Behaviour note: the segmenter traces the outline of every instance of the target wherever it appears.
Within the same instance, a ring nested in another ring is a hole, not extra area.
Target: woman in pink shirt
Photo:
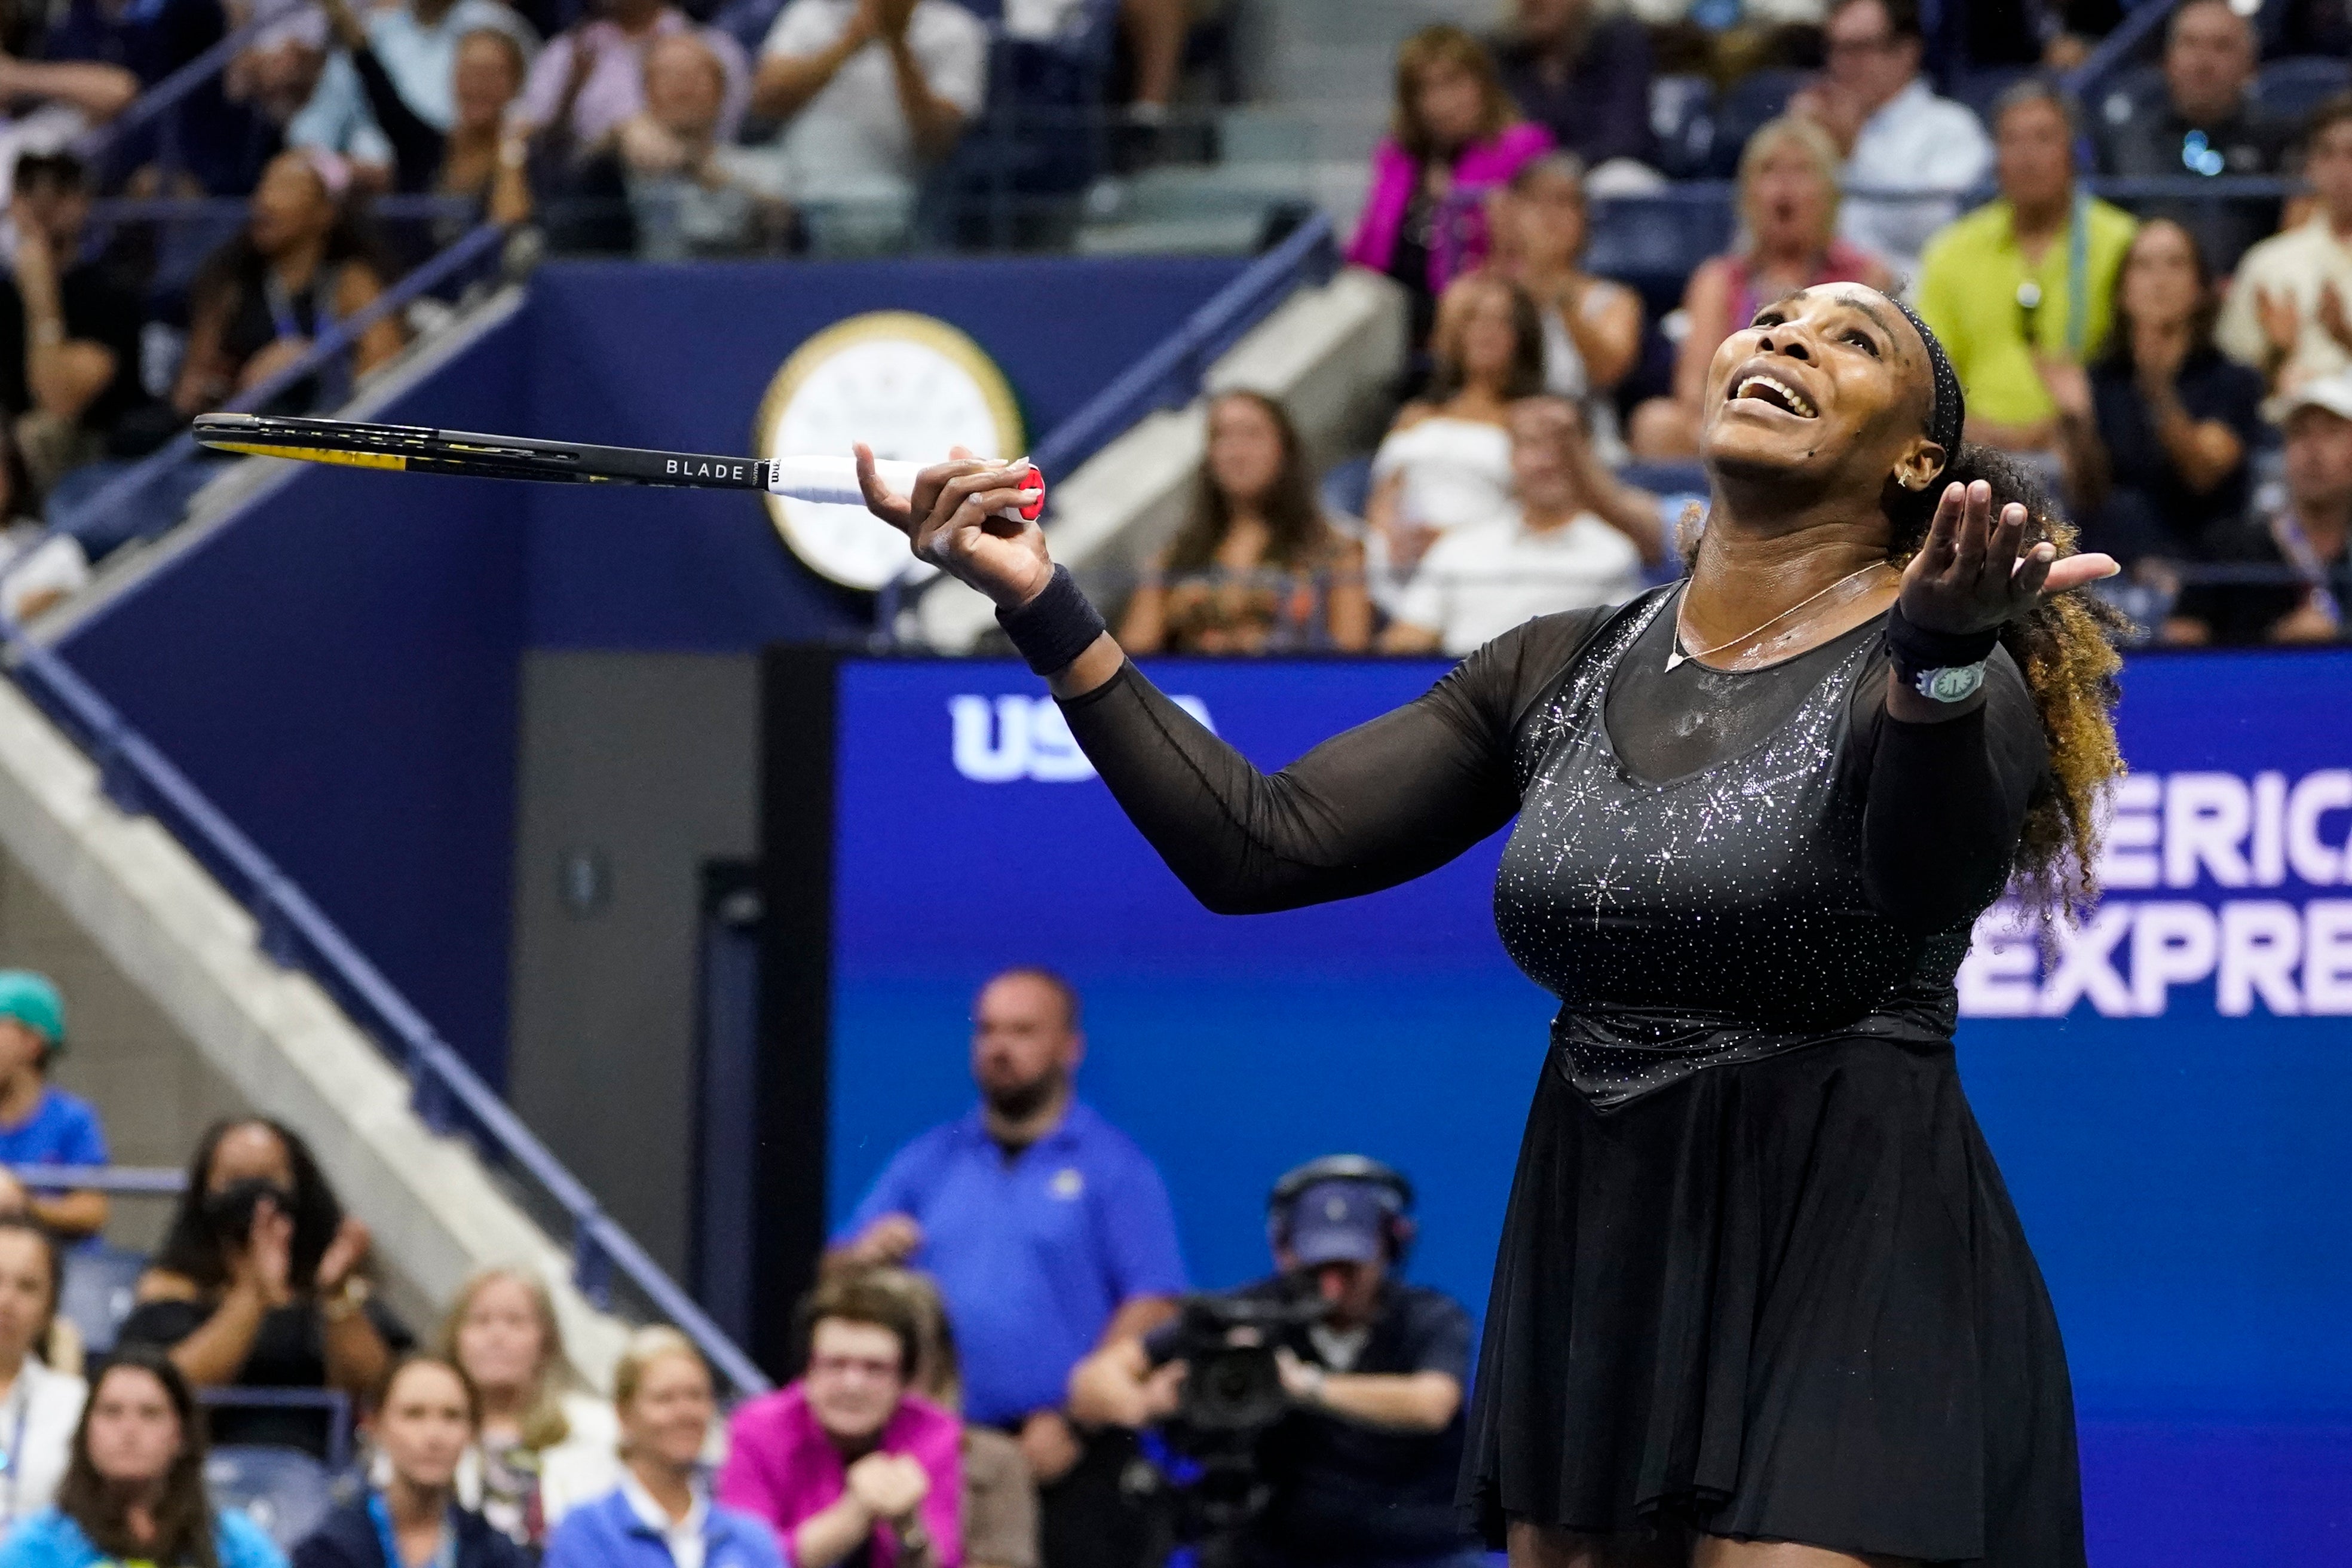
[[[919,1326],[903,1298],[875,1281],[852,1276],[821,1286],[803,1309],[811,1350],[803,1380],[740,1407],[730,1425],[730,1451],[718,1485],[720,1502],[769,1521],[785,1544],[793,1568],[832,1568],[863,1552],[867,1568],[960,1568],[960,1425],[956,1418],[908,1391],[908,1378],[919,1353]]]
[[[1542,126],[1521,121],[1483,45],[1459,27],[1439,24],[1407,37],[1398,54],[1391,132],[1375,151],[1371,186],[1347,257],[1349,262],[1394,277],[1412,292],[1414,348],[1427,342],[1437,298],[1453,279],[1482,261],[1488,248],[1484,199],[1507,183],[1521,165],[1550,148],[1552,137]]]

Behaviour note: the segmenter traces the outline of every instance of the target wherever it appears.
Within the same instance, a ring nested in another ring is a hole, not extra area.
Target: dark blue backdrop
[[[1989,916],[1966,978],[1960,1065],[2058,1300],[2078,1388],[2099,1561],[2124,1565],[2352,1561],[2352,1349],[2343,1330],[2352,1289],[2352,652],[2135,658],[2125,676],[2124,741],[2137,780],[2123,798],[2107,900],[2068,961],[2049,971]],[[1262,1195],[1282,1168],[1316,1153],[1358,1148],[1407,1168],[1423,1194],[1417,1275],[1482,1307],[1506,1188],[1550,1005],[1501,954],[1488,907],[1496,838],[1423,881],[1367,900],[1277,916],[1224,920],[1199,910],[1119,815],[1024,670],[1006,665],[861,661],[841,675],[832,1211],[837,1220],[899,1142],[970,1104],[963,1048],[970,993],[999,966],[1039,961],[1066,971],[1085,994],[1091,1045],[1084,1092],[1147,1146],[1170,1179],[1196,1282],[1226,1285],[1263,1270]],[[1217,729],[1264,766],[1415,694],[1441,671],[1434,664],[1155,664],[1165,689],[1202,700]]]
[[[518,664],[525,647],[747,651],[778,640],[818,641],[864,624],[865,606],[803,571],[782,547],[758,498],[738,493],[566,489],[308,468],[98,611],[61,645],[69,658],[304,887],[493,1084],[504,1079]],[[845,265],[550,265],[534,276],[524,309],[380,413],[398,422],[665,447],[743,452],[768,381],[801,341],[841,318],[877,308],[922,310],[962,326],[999,360],[1039,434],[1098,391],[1240,271],[1240,259],[1023,259]]]

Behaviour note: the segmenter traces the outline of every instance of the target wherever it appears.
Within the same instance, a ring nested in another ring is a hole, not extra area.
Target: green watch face
[[[1981,663],[1964,666],[1942,668],[1921,671],[1916,679],[1916,689],[1924,696],[1937,702],[1955,703],[1973,696],[1982,684],[1984,667]]]

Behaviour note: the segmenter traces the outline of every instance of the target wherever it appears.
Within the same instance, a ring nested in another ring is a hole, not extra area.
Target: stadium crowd
[[[1415,362],[1392,429],[1370,462],[1302,486],[1280,408],[1224,400],[1200,501],[1128,609],[1136,646],[1206,650],[1463,647],[1475,627],[1622,594],[1689,544],[1675,494],[1691,492],[1704,367],[1722,337],[1786,289],[1845,278],[1906,291],[1946,342],[1968,384],[1971,438],[2027,455],[2062,494],[2084,539],[2129,563],[2135,608],[2170,642],[2341,636],[2347,563],[2336,375],[2352,368],[2352,98],[2288,113],[2264,89],[2264,47],[2345,80],[2339,5],[2177,0],[2153,68],[2123,71],[2088,113],[2044,69],[2076,64],[2121,16],[2102,4],[1990,0],[1926,28],[1917,0],[1759,0],[1748,5],[1501,0],[1495,36],[1433,25],[1398,48],[1391,131],[1374,153],[1347,258],[1397,280],[1409,297]],[[0,606],[21,617],[71,592],[128,531],[95,503],[198,411],[270,392],[269,411],[331,406],[403,351],[404,314],[382,314],[339,362],[297,375],[311,344],[477,220],[537,230],[552,247],[667,258],[902,247],[989,105],[1011,47],[1058,47],[1114,12],[1118,69],[1084,77],[1078,110],[1119,127],[1128,164],[1187,153],[1160,134],[1202,48],[1236,48],[1227,3],[917,0],[78,0],[9,13],[0,57],[15,89],[0,139],[9,278],[0,281]],[[1691,268],[1678,301],[1588,268],[1610,202],[1710,174],[1735,177],[1731,245]],[[239,197],[247,216],[207,251],[90,218],[93,197],[116,195]],[[2084,179],[2223,178],[2212,194],[2096,197]],[[389,197],[439,199],[430,220],[374,221]],[[193,86],[173,75],[233,37],[224,69]],[[1706,105],[1713,130],[1696,162],[1681,109]],[[2237,187],[2233,176],[2299,176],[2307,195]],[[1571,415],[1513,412],[1533,395],[1560,400]],[[1068,141],[1071,125],[1039,121],[1026,135]]]
[[[1121,630],[1136,647],[1223,652],[1313,646],[1461,654],[1532,615],[1622,600],[1689,541],[1682,516],[1643,485],[1704,489],[1694,468],[1706,368],[1721,341],[1787,290],[1843,279],[1907,294],[1948,346],[1969,398],[1969,438],[2021,455],[2063,499],[2086,547],[2118,556],[2156,637],[2178,644],[2342,638],[2352,574],[2352,395],[2341,277],[2352,204],[2352,95],[2330,97],[2297,124],[2254,105],[2258,34],[2228,0],[2186,0],[2168,16],[2159,68],[2142,90],[2112,95],[2095,131],[2053,77],[2021,74],[1977,114],[1932,90],[1922,71],[1927,43],[1914,0],[1831,0],[1818,31],[1826,64],[1738,147],[1734,245],[1693,270],[1677,308],[1650,323],[1638,292],[1583,270],[1595,190],[1625,189],[1635,148],[1612,94],[1578,72],[1642,57],[1622,22],[1568,30],[1586,52],[1537,48],[1562,7],[1528,4],[1521,36],[1494,49],[1456,27],[1428,27],[1400,49],[1394,116],[1348,258],[1397,279],[1412,300],[1418,380],[1371,461],[1359,522],[1343,501],[1314,507],[1281,408],[1230,393],[1211,407],[1207,470],[1189,523],[1147,573]],[[2078,150],[2090,144],[2102,174],[2304,174],[2307,198],[2151,199],[2135,215],[2083,189]],[[1958,199],[1990,178],[1994,198],[1964,213]],[[1575,146],[1610,161],[1588,169]]]
[[[1076,1093],[1086,1045],[1077,994],[1050,970],[1021,967],[994,976],[975,998],[970,1056],[979,1104],[897,1152],[834,1241],[795,1325],[804,1363],[788,1385],[720,1411],[711,1372],[691,1339],[664,1325],[637,1330],[609,1377],[609,1401],[586,1394],[544,1285],[522,1268],[491,1268],[467,1282],[423,1341],[383,1303],[369,1230],[344,1209],[299,1132],[262,1117],[233,1117],[206,1130],[127,1315],[65,1316],[61,1290],[107,1215],[102,1194],[39,1188],[42,1166],[104,1166],[108,1144],[92,1108],[47,1081],[68,1037],[65,1000],[43,975],[0,971],[0,1568],[82,1568],[110,1561],[262,1568],[1080,1568],[1152,1563],[1203,1523],[1161,1441],[1185,1450],[1187,1369],[1205,1350],[1182,1307],[1190,1288],[1167,1190],[1148,1155]],[[1268,1199],[1273,1273],[1223,1300],[1287,1314],[1269,1329],[1278,1402],[1246,1436],[1259,1505],[1220,1521],[1244,1563],[1464,1567],[1485,1559],[1454,1513],[1471,1321],[1461,1304],[1397,1276],[1413,1235],[1407,1179],[1371,1160],[1339,1155],[1299,1168]],[[206,1455],[276,1455],[306,1482],[249,1511],[210,1489]],[[345,1464],[337,1412],[303,1393],[341,1392],[359,1412],[359,1452]]]

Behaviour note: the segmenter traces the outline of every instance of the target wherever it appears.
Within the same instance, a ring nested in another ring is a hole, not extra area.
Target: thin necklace
[[[1689,659],[1703,659],[1748,640],[1859,577],[1887,565],[1885,562],[1876,562],[1856,570],[1743,634],[1709,647],[1685,652],[1683,647],[1682,599],[1678,599],[1670,654],[1664,668],[1669,672]]]

